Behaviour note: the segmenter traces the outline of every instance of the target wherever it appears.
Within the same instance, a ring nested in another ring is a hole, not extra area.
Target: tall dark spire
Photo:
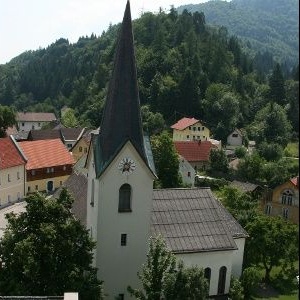
[[[106,167],[125,143],[130,140],[142,158],[147,162],[144,147],[140,108],[139,92],[138,91],[136,65],[135,58],[131,16],[129,0],[127,2],[115,56],[113,72],[109,87],[101,125],[97,149],[95,149],[99,154],[99,160],[100,166],[96,166],[100,173]]]

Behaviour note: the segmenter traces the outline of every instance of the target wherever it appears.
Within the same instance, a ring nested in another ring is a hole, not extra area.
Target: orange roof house
[[[174,141],[174,144],[177,152],[187,160],[195,169],[196,170],[202,169],[206,169],[209,165],[209,158],[211,149],[216,149],[218,148],[209,141]]]
[[[15,202],[23,198],[25,194],[24,186],[25,182],[25,177],[26,173],[25,170],[26,158],[21,150],[12,136],[4,138],[0,138],[0,192],[0,206],[10,203]]]
[[[208,128],[204,126],[203,122],[194,118],[187,118],[185,117],[181,119],[170,127],[173,129],[173,141],[189,141],[198,140],[205,141],[209,140],[210,136],[210,132]]]
[[[39,191],[52,192],[64,183],[71,173],[74,162],[73,158],[60,139],[52,139],[48,140],[26,141],[18,143],[25,154],[28,160],[26,167],[27,175],[27,192]]]

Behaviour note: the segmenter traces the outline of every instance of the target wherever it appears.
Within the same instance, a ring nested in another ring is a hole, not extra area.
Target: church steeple
[[[129,0],[127,3],[119,36],[115,58],[112,76],[109,87],[103,116],[100,128],[100,132],[96,150],[99,164],[96,168],[97,177],[102,172],[115,156],[122,146],[129,140],[133,145],[146,164],[147,162],[144,146],[140,107],[140,102],[137,81],[136,63],[135,58],[130,5]]]

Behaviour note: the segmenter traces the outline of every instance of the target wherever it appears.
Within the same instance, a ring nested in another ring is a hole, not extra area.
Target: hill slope
[[[285,63],[290,67],[296,64],[299,60],[299,22],[298,18],[299,14],[299,2],[295,0],[233,0],[231,2],[219,1],[210,1],[202,4],[181,6],[178,9],[179,14],[185,9],[191,12],[199,11],[204,12],[206,19],[206,23],[213,25],[224,26],[228,29],[229,33],[237,36],[244,41],[244,45],[253,56],[256,51],[262,52],[266,51],[270,52],[278,62]]]

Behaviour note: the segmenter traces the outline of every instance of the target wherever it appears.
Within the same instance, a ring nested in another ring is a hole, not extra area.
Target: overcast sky
[[[94,33],[98,36],[107,29],[110,23],[114,24],[121,23],[127,0],[0,0],[0,65],[9,61],[9,60],[27,50],[36,50],[40,47],[46,47],[60,38],[66,38],[72,43],[77,41],[80,36],[90,35]],[[132,17],[134,19],[139,17],[142,12],[150,11],[157,12],[160,7],[168,11],[171,5],[175,7],[186,4],[196,4],[209,1],[207,0],[130,0]]]

